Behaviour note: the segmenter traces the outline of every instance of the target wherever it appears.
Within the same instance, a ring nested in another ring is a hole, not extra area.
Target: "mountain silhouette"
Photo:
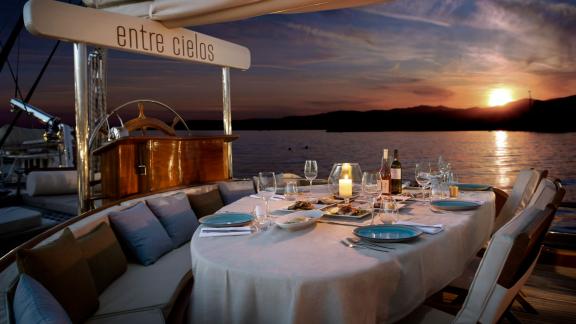
[[[576,131],[576,122],[573,116],[576,111],[576,95],[568,97],[542,100],[521,99],[499,107],[458,109],[441,106],[421,106],[383,110],[357,111],[337,111],[305,116],[294,116],[272,119],[249,119],[233,121],[233,129],[238,130],[325,130],[331,132],[388,131],[445,131],[468,130],[508,130],[546,132],[571,132]],[[191,129],[222,129],[222,121],[201,121],[197,120],[187,122]]]

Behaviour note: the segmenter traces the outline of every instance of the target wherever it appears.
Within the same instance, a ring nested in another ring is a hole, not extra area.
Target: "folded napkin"
[[[423,232],[429,234],[436,234],[444,230],[444,226],[443,224],[439,224],[431,225],[423,224],[407,221],[400,221],[396,222],[397,225],[401,225],[412,226],[417,228]]]
[[[275,196],[271,197],[271,200],[285,200],[285,197],[282,195],[273,195]],[[262,199],[262,197],[256,194],[254,194],[250,195],[251,198]]]
[[[210,237],[227,236],[231,236],[248,235],[252,233],[251,227],[245,226],[243,227],[220,227],[216,228],[210,227],[205,227],[201,228],[200,237]]]

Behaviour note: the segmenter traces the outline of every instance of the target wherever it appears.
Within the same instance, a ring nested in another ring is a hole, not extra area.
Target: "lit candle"
[[[349,179],[347,174],[346,176],[345,174],[344,178],[339,180],[339,195],[342,197],[348,197],[352,196],[352,179]]]

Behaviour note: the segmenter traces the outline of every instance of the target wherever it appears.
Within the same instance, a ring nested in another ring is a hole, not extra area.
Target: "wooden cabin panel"
[[[231,136],[179,138],[171,137],[131,137],[118,140],[98,149],[94,153],[102,156],[102,193],[107,201],[116,200],[130,195],[155,191],[178,186],[204,183],[229,179],[227,155],[228,143],[237,137]],[[144,164],[144,168],[138,166]]]

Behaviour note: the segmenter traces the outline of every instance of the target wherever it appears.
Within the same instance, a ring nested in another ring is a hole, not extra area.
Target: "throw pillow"
[[[61,324],[72,323],[68,315],[62,307],[49,291],[34,279],[25,274],[21,274],[16,290],[13,301],[14,319],[16,324],[23,323],[52,324]]]
[[[205,193],[197,194],[189,194],[188,198],[193,209],[198,218],[200,218],[214,213],[224,206],[223,201],[217,188],[213,190]]]
[[[163,255],[171,250],[174,246],[168,234],[159,221],[145,203],[142,202],[121,211],[111,212],[109,218],[113,228],[130,253],[143,265],[149,265],[153,263]]]
[[[35,279],[48,289],[65,310],[73,322],[82,322],[91,316],[99,307],[98,294],[89,267],[70,229],[66,228],[58,239],[43,246],[28,250],[20,250],[17,254],[17,261],[20,271]]]
[[[198,226],[199,224],[196,215],[192,209],[185,193],[178,193],[170,196],[148,199],[147,203],[149,207],[158,218],[167,232],[175,246],[179,246],[191,239],[192,235]]]
[[[127,261],[114,233],[108,224],[103,222],[89,233],[77,239],[77,240],[90,269],[98,293],[104,291],[112,282],[126,271],[127,267]]]

